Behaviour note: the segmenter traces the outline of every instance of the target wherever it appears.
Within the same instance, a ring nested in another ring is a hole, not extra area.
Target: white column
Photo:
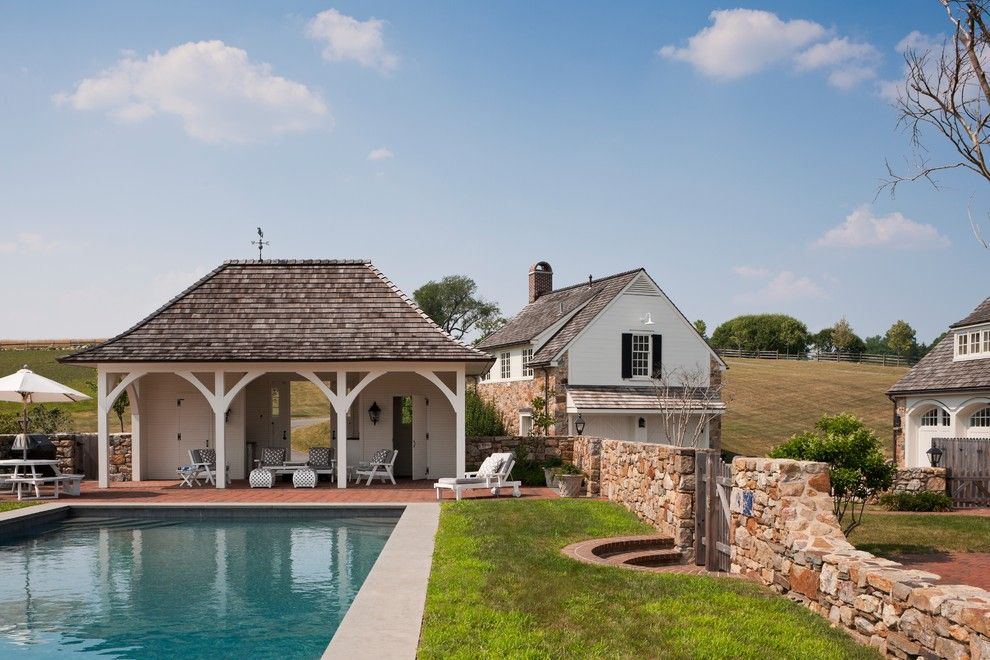
[[[142,452],[140,432],[141,428],[139,383],[135,382],[127,387],[128,398],[130,405],[131,427],[132,481],[142,481]]]
[[[225,427],[226,406],[224,393],[225,387],[223,371],[215,371],[215,378],[214,393],[211,403],[214,414],[215,431],[214,432],[216,457],[216,488],[221,489],[226,488],[227,482]]]
[[[107,375],[103,367],[98,367],[97,378],[97,413],[98,435],[97,441],[98,445],[98,479],[100,488],[109,488],[109,462],[108,412],[107,391]]]
[[[456,473],[458,478],[463,478],[466,470],[466,417],[465,412],[466,406],[465,402],[466,380],[465,366],[457,368],[456,377],[456,390],[453,404],[455,415],[455,421]]]
[[[337,487],[343,489],[347,487],[347,410],[348,406],[347,395],[347,372],[339,369],[336,373],[337,386],[335,399],[331,402],[336,414],[337,460]]]

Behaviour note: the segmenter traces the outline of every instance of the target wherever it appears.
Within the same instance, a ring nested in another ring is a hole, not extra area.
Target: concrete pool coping
[[[415,658],[417,651],[440,509],[438,503],[373,503],[365,504],[343,503],[170,503],[70,503],[54,502],[0,512],[0,531],[23,531],[31,527],[67,517],[72,509],[210,509],[402,509],[401,514],[378,558],[348,609],[322,657],[382,658]]]

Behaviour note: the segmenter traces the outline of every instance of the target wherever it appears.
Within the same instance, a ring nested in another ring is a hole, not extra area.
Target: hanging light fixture
[[[370,419],[375,426],[380,419],[381,409],[375,400],[368,410]]]
[[[574,425],[577,435],[581,436],[585,428],[585,421],[581,415],[579,414],[577,418],[574,423]]]

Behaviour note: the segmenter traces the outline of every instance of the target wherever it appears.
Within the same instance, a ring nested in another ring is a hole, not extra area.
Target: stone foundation
[[[896,472],[890,492],[898,493],[903,492],[911,493],[924,491],[945,494],[947,491],[946,468],[919,467],[917,468],[901,468]]]
[[[730,536],[731,570],[756,579],[772,589],[808,607],[865,644],[873,646],[890,658],[931,657],[990,659],[990,592],[971,586],[936,584],[938,575],[904,568],[899,564],[855,549],[845,538],[833,512],[827,465],[819,463],[736,457],[733,462]]]

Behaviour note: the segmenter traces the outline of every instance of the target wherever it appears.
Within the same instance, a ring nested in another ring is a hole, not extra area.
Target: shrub
[[[952,510],[952,499],[944,493],[925,491],[917,492],[908,492],[888,493],[881,496],[879,502],[886,509],[892,511],[907,511],[924,512],[947,511]]]
[[[71,424],[71,417],[64,409],[56,407],[47,407],[39,404],[29,407],[28,416],[29,432],[34,433],[51,434],[68,431]],[[20,412],[0,413],[0,434],[13,434],[22,432],[22,416]]]
[[[563,461],[558,457],[552,457],[542,462],[531,458],[531,450],[529,441],[523,441],[515,448],[515,462],[512,472],[512,478],[527,486],[546,486],[544,468],[561,466]]]
[[[505,436],[506,430],[501,415],[493,403],[480,396],[474,388],[468,388],[465,393],[465,432],[468,437],[489,436]]]
[[[896,469],[884,456],[882,442],[873,431],[866,427],[862,420],[849,413],[834,415],[823,415],[815,425],[815,430],[801,433],[772,449],[768,456],[775,458],[787,458],[828,463],[834,512],[841,525],[845,519],[844,533],[848,534],[861,523],[866,500],[891,487]]]

